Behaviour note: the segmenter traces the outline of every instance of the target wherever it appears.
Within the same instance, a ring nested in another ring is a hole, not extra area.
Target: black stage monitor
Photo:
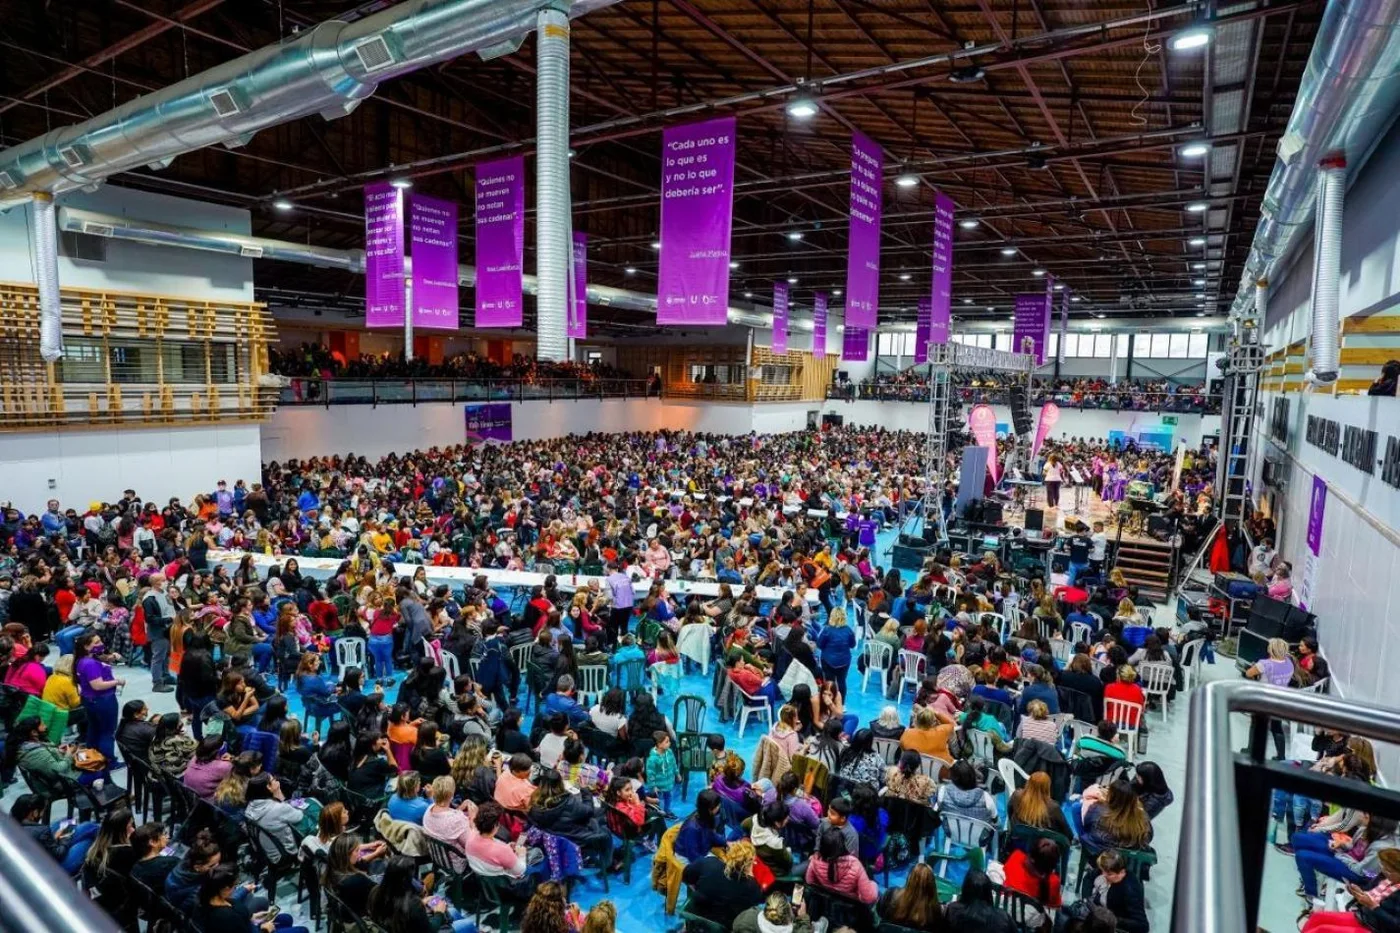
[[[1261,595],[1252,600],[1250,617],[1245,629],[1264,640],[1276,637],[1283,639],[1291,644],[1296,644],[1302,637],[1316,633],[1316,616],[1286,602]]]
[[[1044,511],[1040,509],[1027,509],[1025,513],[1025,530],[1029,532],[1033,531],[1038,532],[1043,529],[1044,521]]]

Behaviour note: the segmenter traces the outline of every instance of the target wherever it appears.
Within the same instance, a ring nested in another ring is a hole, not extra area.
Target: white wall
[[[926,403],[891,401],[886,402],[863,400],[851,401],[827,400],[822,412],[844,415],[846,425],[881,426],[893,430],[926,430],[929,409]],[[1077,437],[1104,439],[1113,430],[1132,432],[1150,430],[1161,424],[1158,413],[1097,410],[1079,410],[1061,406],[1061,418],[1049,434],[1054,438]],[[1219,434],[1220,418],[1214,415],[1176,414],[1178,421],[1173,434],[1195,446],[1205,434]],[[1009,407],[994,404],[998,423],[1011,423]],[[1032,408],[1032,421],[1038,418],[1039,408]]]
[[[78,261],[59,256],[60,285],[240,301],[253,300],[253,260],[240,257],[173,247],[155,247],[108,239],[105,262]],[[251,233],[250,214],[246,210],[106,185],[92,193],[74,192],[57,197],[57,204],[159,222],[243,234]],[[30,253],[31,205],[25,205],[0,215],[0,280],[28,282],[34,281]]]
[[[41,511],[50,497],[82,511],[89,501],[114,501],[126,487],[134,489],[142,498],[163,503],[174,495],[189,503],[191,495],[211,491],[219,479],[257,481],[261,475],[261,452],[259,424],[234,424],[217,426],[176,428],[136,428],[0,434],[0,493],[25,513]]]

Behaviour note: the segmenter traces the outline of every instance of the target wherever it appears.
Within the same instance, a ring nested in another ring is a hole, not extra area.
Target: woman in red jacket
[[[1104,700],[1121,700],[1145,706],[1145,694],[1137,682],[1136,670],[1131,665],[1125,664],[1118,668],[1116,681],[1105,686],[1104,691]],[[1133,721],[1126,724],[1133,729],[1139,725],[1138,719],[1142,716],[1142,710],[1138,709],[1132,716]]]
[[[1020,892],[1036,900],[1043,908],[1056,909],[1061,906],[1061,880],[1058,872],[1060,853],[1058,844],[1049,839],[1042,838],[1035,841],[1029,853],[1021,849],[1014,850],[1004,865],[1005,878],[1002,886]]]

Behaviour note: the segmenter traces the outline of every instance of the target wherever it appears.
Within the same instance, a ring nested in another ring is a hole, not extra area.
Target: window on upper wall
[[[1059,332],[1051,332],[1049,339],[1047,349],[1047,359],[1057,359],[1059,346]]]
[[[1169,358],[1182,359],[1187,357],[1188,353],[1189,335],[1184,333],[1174,333],[1169,336]]]
[[[1106,334],[1098,334],[1094,336],[1094,351],[1093,355],[1097,358],[1107,359],[1111,356],[1113,336]]]
[[[877,334],[877,354],[880,356],[893,356],[897,355],[894,345],[894,340],[895,334],[888,332],[881,332]]]
[[[1013,335],[1005,333],[999,333],[994,336],[994,349],[1001,351],[1011,352]]]
[[[1129,350],[1129,343],[1131,339],[1131,335],[1124,333],[1116,335],[1117,347],[1117,354],[1120,360],[1126,360]]]
[[[1170,335],[1162,333],[1155,333],[1151,335],[1151,351],[1150,356],[1154,358],[1165,358],[1169,357],[1170,339]]]
[[[1192,333],[1189,337],[1188,358],[1201,359],[1206,358],[1208,351],[1209,339],[1207,334],[1203,333]]]
[[[602,362],[603,355],[601,350],[585,350],[585,362],[590,365]]]

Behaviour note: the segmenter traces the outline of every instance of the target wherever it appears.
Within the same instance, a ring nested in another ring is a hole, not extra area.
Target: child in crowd
[[[646,782],[659,799],[662,812],[667,819],[674,819],[671,804],[678,769],[675,757],[671,751],[671,741],[668,733],[659,730],[653,733],[655,744],[646,761]]]

